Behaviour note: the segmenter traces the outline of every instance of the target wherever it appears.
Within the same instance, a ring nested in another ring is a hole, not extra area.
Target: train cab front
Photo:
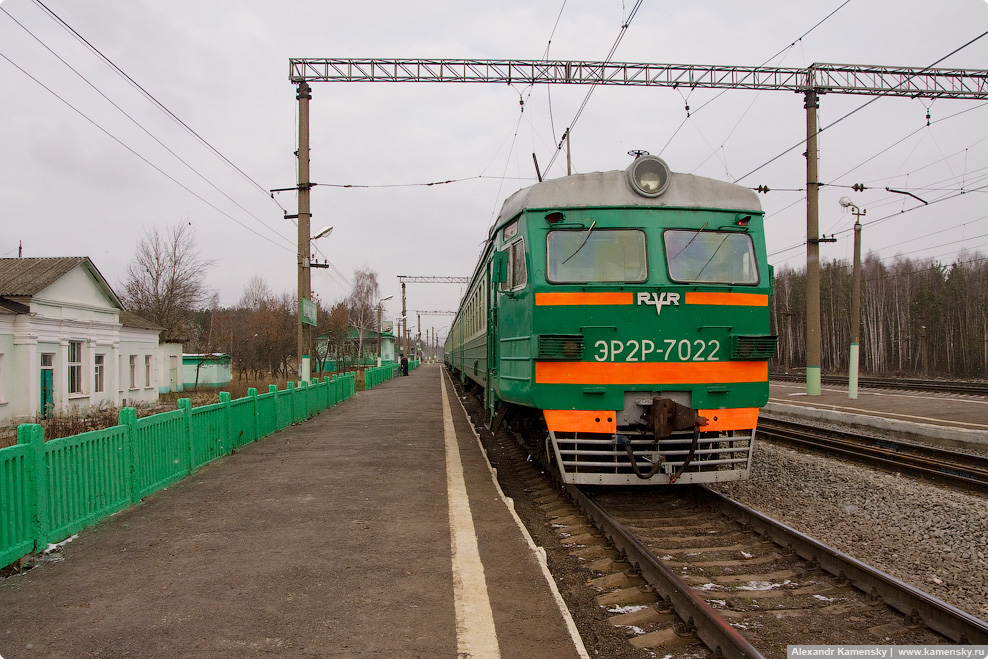
[[[548,431],[546,450],[567,483],[621,485],[719,482],[748,477],[759,410],[768,399],[768,360],[775,354],[777,337],[769,333],[770,269],[766,262],[760,205],[752,191],[708,179],[648,169],[665,163],[638,159],[644,173],[659,182],[647,188],[652,198],[619,205],[546,213],[544,283],[535,288],[533,317],[534,407],[542,410]],[[628,171],[628,186],[635,188],[636,164]]]

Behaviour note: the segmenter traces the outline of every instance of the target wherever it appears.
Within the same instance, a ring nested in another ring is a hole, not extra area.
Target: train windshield
[[[670,278],[676,282],[696,282],[741,285],[755,285],[760,283],[752,240],[748,234],[735,232],[676,229],[663,232]]]
[[[592,225],[589,229],[577,230],[560,230],[550,231],[547,237],[547,279],[554,283],[612,282],[645,282],[648,276],[645,233],[641,230],[613,229],[594,229]]]

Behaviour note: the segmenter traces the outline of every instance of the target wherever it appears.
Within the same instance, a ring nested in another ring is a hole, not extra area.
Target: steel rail
[[[759,425],[759,436],[764,439],[775,439],[802,447],[833,452],[860,462],[892,471],[902,472],[968,490],[988,494],[988,458],[943,449],[842,431],[830,431],[794,422],[763,419]]]
[[[916,588],[705,486],[696,485],[694,490],[711,508],[803,558],[841,580],[849,583],[875,601],[879,600],[902,614],[909,621],[922,624],[957,644],[988,645],[988,623]],[[567,489],[568,493],[614,544],[641,573],[643,578],[672,605],[681,618],[693,621],[698,637],[716,654],[723,651],[725,657],[749,657],[762,656],[756,649],[631,533],[587,494],[571,484]]]
[[[586,493],[571,484],[565,487],[569,494],[620,551],[624,552],[629,563],[636,567],[644,578],[666,601],[670,602],[677,613],[694,628],[697,636],[717,655],[729,659],[762,659],[763,655],[720,615],[687,584],[683,581],[630,532]]]
[[[699,487],[710,504],[718,511],[771,539],[781,546],[790,548],[804,559],[814,562],[831,574],[846,579],[859,590],[881,598],[888,605],[910,618],[918,615],[926,626],[958,644],[988,644],[988,623],[913,587],[842,552],[821,543],[726,496],[705,487]]]

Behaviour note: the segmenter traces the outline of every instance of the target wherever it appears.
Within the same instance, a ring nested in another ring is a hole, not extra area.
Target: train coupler
[[[691,407],[680,404],[669,398],[657,398],[653,398],[649,417],[651,429],[656,439],[670,437],[674,431],[696,429],[707,425],[707,419],[699,414]]]

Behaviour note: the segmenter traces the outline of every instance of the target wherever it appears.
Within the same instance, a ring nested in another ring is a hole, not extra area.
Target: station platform
[[[210,464],[179,483],[85,531],[45,558],[39,567],[0,582],[0,657],[272,657],[588,657],[585,648],[545,566],[544,554],[534,544],[497,485],[472,426],[441,366],[425,365],[405,377],[397,378]]]
[[[824,385],[819,396],[807,396],[805,383],[771,381],[769,403],[763,409],[765,413],[836,422],[866,429],[870,428],[896,434],[906,439],[931,440],[952,446],[975,445],[988,449],[988,397],[858,388],[858,399],[849,400],[846,386]]]

